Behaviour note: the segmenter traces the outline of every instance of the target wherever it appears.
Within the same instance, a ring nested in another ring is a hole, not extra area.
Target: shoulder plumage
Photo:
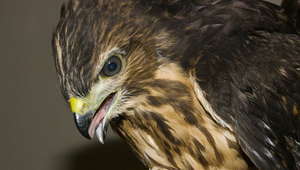
[[[300,158],[298,153],[299,151],[300,131],[298,110],[300,103],[300,72],[299,68],[300,60],[300,37],[291,21],[286,13],[282,12],[282,8],[266,3],[258,1],[252,2],[245,0],[239,1],[225,1],[218,4],[211,10],[206,10],[209,14],[205,18],[209,24],[208,34],[203,35],[207,39],[199,41],[199,47],[205,46],[205,48],[193,58],[186,56],[183,63],[188,63],[186,67],[190,68],[192,62],[195,65],[198,83],[204,92],[206,98],[214,111],[222,120],[231,125],[236,134],[242,149],[258,168],[263,169],[298,169]]]

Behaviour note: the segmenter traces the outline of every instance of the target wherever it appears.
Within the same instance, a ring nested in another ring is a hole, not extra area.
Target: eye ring
[[[101,71],[101,75],[107,77],[111,77],[117,74],[121,71],[122,66],[122,62],[118,55],[112,55],[105,63]]]

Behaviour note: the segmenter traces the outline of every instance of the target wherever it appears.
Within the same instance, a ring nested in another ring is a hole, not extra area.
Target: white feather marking
[[[147,135],[147,137],[149,144],[157,150],[159,150],[159,147],[158,146],[151,136]]]
[[[60,41],[60,37],[58,34],[56,41],[55,39],[55,43],[57,51],[57,58],[58,62],[57,60],[60,70],[61,74],[63,74],[62,77],[64,77],[63,65],[62,62],[62,49],[59,42]]]
[[[193,83],[196,95],[199,101],[206,111],[211,115],[214,120],[222,126],[231,130],[232,132],[232,127],[217,115],[213,108],[212,108],[210,104],[205,97],[204,94],[203,90],[199,87],[198,83],[192,78],[191,78]]]

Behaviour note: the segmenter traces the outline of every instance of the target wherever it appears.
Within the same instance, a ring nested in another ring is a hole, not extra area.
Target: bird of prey
[[[127,142],[145,165],[151,169],[185,170],[216,169],[230,170],[247,169],[277,170],[286,169],[293,170],[300,169],[300,43],[298,10],[293,1],[285,1],[281,7],[270,3],[258,0],[70,0],[62,9],[59,23],[53,37],[54,58],[63,95],[74,113],[77,126],[82,135],[88,138],[96,136],[103,143],[109,125]]]

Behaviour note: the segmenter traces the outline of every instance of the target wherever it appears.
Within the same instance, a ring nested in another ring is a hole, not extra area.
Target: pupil
[[[108,69],[111,71],[113,71],[117,68],[117,64],[115,63],[111,63],[108,65]]]

